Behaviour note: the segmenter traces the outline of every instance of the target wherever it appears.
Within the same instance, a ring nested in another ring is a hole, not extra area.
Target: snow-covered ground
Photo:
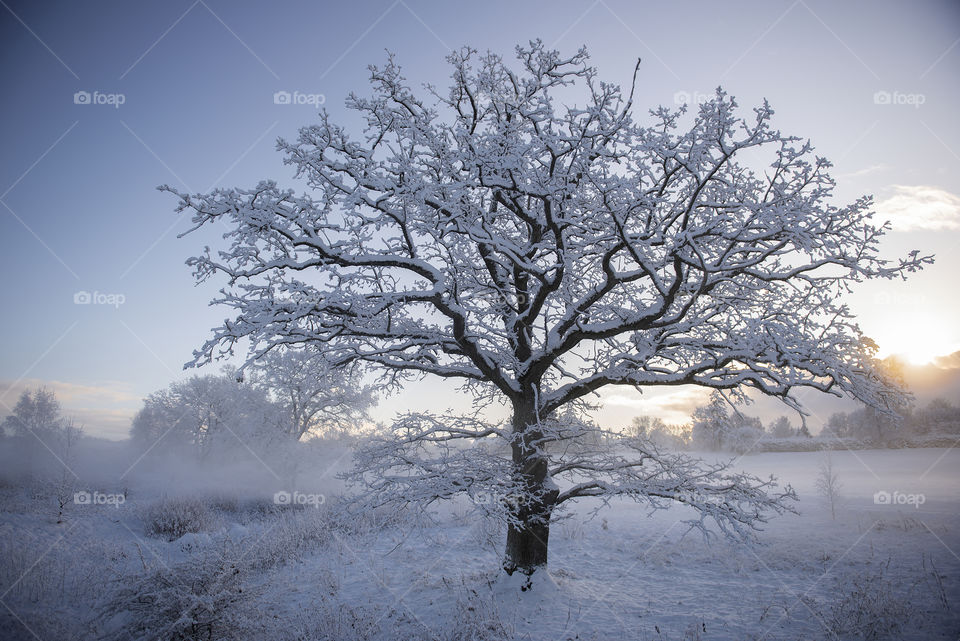
[[[683,520],[694,515],[682,505],[650,515],[643,506],[618,501],[589,519],[593,505],[585,502],[551,530],[549,576],[540,576],[531,591],[520,591],[518,580],[497,572],[504,534],[496,524],[476,520],[465,505],[445,505],[417,519],[382,513],[349,519],[337,512],[333,495],[320,507],[277,509],[270,493],[180,490],[161,498],[156,481],[131,484],[122,505],[70,505],[65,523],[57,525],[54,495],[43,487],[6,484],[0,491],[0,639],[132,638],[352,639],[664,639],[957,639],[960,634],[960,451],[943,449],[832,452],[842,496],[835,520],[814,486],[823,453],[773,453],[744,456],[738,465],[759,476],[774,474],[797,489],[799,514],[773,518],[756,547],[684,534]],[[202,530],[178,537],[176,515]],[[123,488],[97,487],[101,502]]]

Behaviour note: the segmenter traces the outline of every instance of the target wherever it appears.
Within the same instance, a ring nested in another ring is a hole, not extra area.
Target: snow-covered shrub
[[[476,593],[471,590],[469,598],[458,600],[450,625],[437,638],[443,641],[510,641],[517,638],[515,629],[503,621],[494,603],[489,600],[480,598]]]
[[[910,602],[897,592],[898,582],[884,576],[882,567],[878,572],[846,574],[837,579],[837,591],[827,604],[819,604],[809,597],[802,598],[813,613],[818,611],[832,638],[874,640],[898,638],[899,634],[907,625],[913,609]]]
[[[292,620],[286,621],[281,629],[271,630],[269,637],[272,641],[367,641],[384,638],[403,638],[412,641],[420,641],[420,639],[401,635],[385,636],[381,634],[382,621],[390,617],[384,611],[383,606],[372,605],[355,607],[341,602],[330,600],[320,597],[315,607],[298,612]]]
[[[0,639],[79,639],[94,638],[90,633],[91,622],[80,614],[89,610],[91,587],[101,585],[113,576],[115,568],[122,564],[124,552],[120,546],[111,542],[87,536],[83,527],[74,527],[66,536],[60,527],[30,529],[0,522],[0,593],[4,607],[0,607]],[[65,612],[77,613],[77,616],[57,616]]]
[[[332,537],[330,523],[324,511],[313,508],[293,511],[287,511],[277,515],[276,520],[267,533],[260,537],[255,547],[248,553],[248,562],[252,568],[263,569],[284,563],[300,557],[306,551],[326,544]]]
[[[333,524],[340,530],[349,535],[365,536],[402,523],[408,523],[416,517],[412,513],[390,506],[366,509],[352,512],[332,508],[329,513]]]
[[[0,526],[0,590],[6,599],[35,603],[58,604],[72,601],[84,596],[91,582],[99,579],[98,575],[103,569],[102,560],[116,556],[117,550],[111,545],[97,540],[52,538],[15,529],[6,523]]]
[[[104,624],[103,639],[108,641],[134,639],[162,639],[166,641],[206,640],[213,639],[223,640],[247,638],[250,622],[247,605],[256,597],[258,591],[245,583],[248,562],[243,547],[225,540],[221,545],[205,548],[202,553],[172,567],[164,565],[149,569],[136,578],[124,577],[118,580],[116,591],[101,613]]]
[[[184,497],[164,498],[149,505],[143,512],[142,516],[148,535],[166,537],[168,541],[173,541],[189,533],[197,533],[211,529],[214,525],[216,520],[207,505],[202,501],[196,498]]]
[[[584,525],[582,521],[574,519],[564,519],[558,522],[558,534],[563,538],[573,541],[583,541],[586,535]]]

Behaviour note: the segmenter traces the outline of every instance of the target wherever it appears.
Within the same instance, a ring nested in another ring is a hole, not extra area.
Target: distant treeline
[[[737,452],[790,451],[808,451],[824,449],[902,448],[907,447],[948,447],[957,445],[960,438],[960,408],[944,399],[935,399],[923,406],[900,409],[900,418],[883,414],[871,408],[864,407],[848,413],[840,412],[831,415],[816,437],[803,425],[795,425],[785,416],[780,416],[766,427],[759,418],[743,414],[736,410],[718,393],[714,393],[707,404],[696,408],[688,424],[668,424],[659,419],[646,416],[635,418],[628,431],[631,435],[645,437],[666,448]]]

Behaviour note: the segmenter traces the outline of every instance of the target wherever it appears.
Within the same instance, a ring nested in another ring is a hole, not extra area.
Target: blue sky
[[[637,103],[646,107],[698,99],[722,84],[747,109],[766,97],[776,109],[775,125],[789,133],[811,138],[819,153],[834,161],[839,201],[874,193],[880,215],[893,220],[896,229],[885,243],[891,256],[916,248],[938,255],[937,264],[906,284],[874,284],[850,297],[867,334],[877,338],[884,353],[901,352],[919,360],[960,349],[960,302],[952,293],[960,266],[960,129],[955,122],[960,96],[960,5],[954,2],[639,2],[447,3],[406,0],[361,3],[196,1],[47,3],[1,0],[0,5],[0,80],[4,89],[0,167],[0,267],[4,276],[0,337],[0,415],[7,413],[24,387],[47,383],[91,434],[122,437],[143,396],[189,374],[181,367],[227,312],[206,306],[216,287],[195,285],[184,259],[217,240],[214,234],[176,239],[188,222],[174,214],[175,201],[154,189],[164,183],[192,193],[222,186],[249,186],[266,177],[293,185],[274,144],[315,119],[319,103],[344,125],[357,124],[342,104],[349,91],[366,92],[366,65],[384,61],[386,49],[395,52],[411,82],[446,83],[446,52],[465,44],[509,55],[513,46],[537,37],[566,52],[585,44],[604,79],[627,84],[636,58],[642,58]],[[658,412],[675,421],[698,395],[683,391],[647,399],[618,390],[600,417],[617,427],[639,412]],[[426,402],[415,386],[384,404],[379,415]],[[283,90],[302,104],[276,104],[273,95]]]

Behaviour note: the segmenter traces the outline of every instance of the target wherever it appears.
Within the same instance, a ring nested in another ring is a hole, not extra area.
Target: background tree
[[[793,492],[770,491],[772,484],[721,469],[706,470],[638,444],[630,457],[609,448],[580,450],[566,458],[547,446],[596,432],[586,421],[571,426],[556,418],[608,385],[645,387],[690,384],[729,390],[752,388],[799,409],[797,387],[853,396],[881,409],[893,408],[902,394],[875,364],[872,350],[840,298],[854,281],[901,277],[932,259],[913,254],[892,264],[876,253],[885,228],[872,225],[869,197],[841,207],[831,203],[830,162],[813,155],[811,144],[771,129],[772,108],[765,103],[741,117],[736,101],[721,90],[691,113],[659,107],[643,123],[633,118],[633,95],[598,79],[583,50],[566,58],[537,42],[517,49],[517,69],[496,56],[463,49],[449,55],[453,78],[447,93],[428,86],[425,97],[414,94],[391,56],[384,67],[371,67],[372,96],[346,100],[367,125],[358,140],[323,113],[318,124],[302,128],[297,141],[278,144],[312,193],[300,196],[271,182],[197,196],[176,192],[179,211],[192,210],[194,227],[228,227],[225,247],[189,259],[199,281],[222,275],[227,283],[217,301],[236,312],[195,355],[195,366],[219,357],[250,340],[249,364],[275,348],[314,344],[335,364],[362,363],[379,369],[387,387],[423,373],[461,381],[480,403],[502,400],[512,411],[509,426],[491,425],[472,417],[402,416],[374,456],[359,456],[357,472],[371,482],[371,500],[436,500],[488,485],[503,493],[508,529],[504,568],[532,573],[547,562],[550,521],[566,501],[623,494],[657,507],[684,500],[726,532],[746,537]],[[511,449],[509,461],[469,445],[486,438],[503,438]]]
[[[720,392],[715,391],[711,395],[707,404],[696,407],[692,415],[692,439],[694,447],[717,451],[724,449],[724,445],[729,442],[732,437],[735,425],[729,411],[729,404]]]
[[[41,386],[36,391],[24,390],[21,394],[11,414],[4,419],[4,427],[15,436],[35,436],[41,438],[53,436],[62,426],[61,407],[53,391]]]
[[[842,438],[854,436],[854,430],[851,425],[849,414],[842,412],[835,412],[830,415],[822,431],[822,435],[828,435]]]
[[[919,433],[948,434],[960,432],[960,410],[948,401],[942,398],[935,398],[916,414],[916,429]]]
[[[267,353],[254,365],[252,381],[267,392],[286,409],[290,419],[287,423],[289,437],[299,441],[306,434],[318,435],[350,434],[367,419],[367,410],[374,404],[375,396],[371,386],[363,384],[361,378],[346,368],[334,368],[317,349],[309,348],[277,350]]]
[[[63,524],[68,506],[73,502],[78,479],[72,467],[76,460],[77,450],[80,440],[83,436],[83,429],[75,424],[72,420],[65,420],[53,436],[52,451],[59,465],[59,470],[51,481],[52,489],[57,505],[57,524]]]
[[[143,407],[134,418],[131,428],[131,439],[142,446],[161,452],[168,451],[190,452],[200,459],[205,459],[215,453],[223,454],[236,448],[262,450],[291,432],[287,415],[283,408],[270,400],[262,389],[238,382],[234,373],[228,370],[219,375],[197,376],[177,382],[146,397]]]
[[[727,400],[721,392],[715,390],[711,395],[708,403],[695,409],[692,416],[692,445],[697,448],[716,451],[733,451],[743,454],[754,448],[764,436],[765,430],[759,418],[745,415]]]
[[[787,416],[779,416],[770,426],[769,430],[772,436],[779,438],[788,438],[796,435],[797,433],[791,424]]]
[[[831,453],[827,452],[824,459],[820,462],[818,470],[818,475],[815,481],[815,486],[818,493],[825,499],[829,506],[832,519],[835,520],[835,513],[836,507],[840,499],[840,493],[842,490],[842,484],[836,471]]]
[[[727,445],[727,449],[742,454],[755,450],[764,438],[766,433],[761,420],[757,417],[740,414],[736,414],[732,417],[733,421],[733,427],[729,436]]]
[[[33,391],[23,390],[10,416],[5,417],[1,431],[8,431],[13,437],[7,446],[12,450],[10,462],[32,475],[36,475],[54,498],[57,524],[63,524],[68,506],[73,502],[77,476],[73,468],[83,431],[74,421],[63,416],[61,405],[53,391],[43,386]]]

